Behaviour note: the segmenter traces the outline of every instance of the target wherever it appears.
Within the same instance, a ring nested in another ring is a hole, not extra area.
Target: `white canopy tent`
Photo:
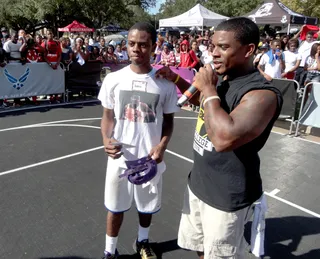
[[[202,28],[205,26],[210,27],[218,25],[221,22],[228,19],[229,17],[224,16],[211,11],[199,4],[198,4],[188,11],[180,15],[173,17],[165,19],[160,19],[159,24],[159,28],[166,27],[185,27],[198,26]]]

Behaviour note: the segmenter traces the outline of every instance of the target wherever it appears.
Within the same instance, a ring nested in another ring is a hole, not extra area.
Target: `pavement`
[[[0,176],[0,225],[1,229],[0,242],[0,259],[22,258],[31,259],[67,258],[79,259],[100,258],[103,254],[105,238],[105,221],[106,211],[103,204],[105,173],[107,159],[103,151],[99,127],[102,109],[99,104],[92,104],[17,112],[3,115],[0,119],[0,137],[1,141],[0,158],[1,163]],[[271,134],[267,143],[261,152],[261,173],[269,207],[266,222],[267,226],[265,246],[267,259],[283,259],[291,258],[316,259],[320,258],[320,169],[320,145],[300,138],[293,138],[278,132]],[[192,167],[192,145],[196,114],[189,111],[182,111],[176,114],[174,133],[165,156],[167,170],[164,176],[163,202],[161,211],[154,216],[150,234],[150,239],[159,258],[167,259],[171,258],[196,259],[195,253],[180,249],[176,242],[183,197],[188,175]],[[134,206],[125,215],[119,238],[118,248],[123,258],[139,258],[134,253],[132,245],[137,233],[138,224],[136,211]],[[250,221],[247,226],[246,236],[249,240]],[[251,254],[247,253],[246,258],[256,258]]]

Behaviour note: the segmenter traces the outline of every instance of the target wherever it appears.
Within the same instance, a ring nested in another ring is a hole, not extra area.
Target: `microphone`
[[[191,85],[183,94],[178,100],[177,105],[180,107],[184,106],[185,103],[192,98],[192,97],[198,90],[195,86]]]

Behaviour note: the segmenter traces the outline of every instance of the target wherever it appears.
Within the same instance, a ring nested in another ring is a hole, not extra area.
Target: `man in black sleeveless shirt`
[[[179,231],[178,243],[180,247],[198,252],[200,258],[216,258],[243,259],[245,247],[244,232],[244,226],[253,213],[253,203],[263,195],[260,173],[260,162],[258,153],[264,145],[268,138],[275,121],[279,116],[282,105],[282,94],[256,70],[253,64],[253,58],[259,42],[259,30],[256,24],[249,19],[240,17],[227,20],[218,25],[212,39],[213,49],[214,71],[208,64],[196,74],[193,84],[200,91],[200,110],[196,127],[193,146],[194,152],[194,165],[189,176]],[[181,79],[167,68],[163,68],[156,74],[177,83],[179,89],[183,92],[189,87],[188,83]],[[194,97],[191,102],[197,106],[197,101]]]

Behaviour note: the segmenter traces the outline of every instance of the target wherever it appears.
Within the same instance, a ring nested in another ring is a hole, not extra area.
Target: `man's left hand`
[[[212,68],[210,64],[206,64],[205,66],[200,68],[198,73],[197,71],[193,81],[192,85],[196,87],[200,92],[204,92],[205,95],[216,95],[216,86],[218,79],[217,75],[216,74]],[[206,93],[210,93],[211,94],[206,94]]]
[[[162,162],[163,160],[164,153],[166,149],[166,147],[165,147],[161,144],[158,145],[152,148],[149,154],[149,157],[156,161],[158,163]]]

